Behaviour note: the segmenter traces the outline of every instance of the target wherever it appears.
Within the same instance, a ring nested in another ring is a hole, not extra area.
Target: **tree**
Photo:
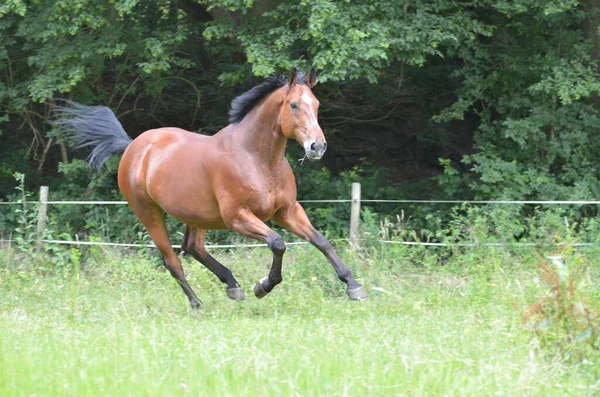
[[[265,76],[286,71],[293,66],[319,69],[320,95],[326,101],[321,113],[322,126],[332,139],[340,136],[337,155],[343,167],[353,165],[361,156],[374,157],[377,165],[391,166],[402,172],[403,164],[389,159],[412,157],[410,163],[424,164],[432,157],[448,157],[443,163],[448,172],[440,180],[447,193],[459,185],[463,194],[487,198],[588,198],[597,196],[599,185],[595,154],[599,151],[598,117],[599,65],[598,0],[462,0],[374,0],[362,1],[302,0],[277,2],[270,0],[163,0],[145,3],[138,0],[61,0],[49,3],[8,0],[0,8],[0,64],[5,76],[0,94],[7,152],[33,155],[34,167],[43,170],[47,160],[68,162],[66,148],[61,155],[54,143],[63,141],[46,127],[47,101],[57,96],[112,106],[132,133],[160,125],[178,125],[208,134],[225,124],[227,103],[236,94]],[[385,135],[386,154],[376,157],[378,138]],[[18,156],[0,168],[12,173],[18,165]],[[472,135],[476,141],[473,148],[467,147]],[[19,128],[25,120],[29,134]],[[343,142],[359,142],[351,148]],[[424,154],[413,157],[417,148]],[[433,174],[427,169],[420,176]]]
[[[482,124],[476,132],[476,153],[465,157],[464,161],[471,166],[477,178],[471,180],[470,187],[480,198],[590,199],[597,198],[600,191],[598,167],[595,153],[600,149],[600,122],[597,105],[590,99],[600,91],[598,71],[598,31],[592,34],[590,26],[596,24],[598,11],[592,1],[582,4],[577,1],[537,1],[524,0],[515,2],[490,2],[487,17],[494,26],[494,34],[491,40],[483,41],[477,46],[477,51],[462,55],[465,66],[454,74],[464,82],[458,92],[459,100],[441,115],[440,119],[459,118],[472,109],[479,114]]]

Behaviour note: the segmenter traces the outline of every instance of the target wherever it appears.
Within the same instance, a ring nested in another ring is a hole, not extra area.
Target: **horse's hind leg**
[[[226,290],[228,297],[237,301],[245,301],[244,293],[231,271],[220,263],[207,252],[205,248],[204,237],[207,231],[187,226],[182,249],[186,252],[190,253],[196,260],[202,264],[218,277],[221,282],[227,284]]]
[[[150,236],[161,253],[165,266],[173,277],[177,280],[189,300],[192,308],[201,308],[201,302],[189,285],[185,277],[181,262],[179,258],[173,249],[168,235],[164,221],[164,216],[162,210],[154,204],[150,205],[138,206],[131,205],[139,220],[146,228]]]

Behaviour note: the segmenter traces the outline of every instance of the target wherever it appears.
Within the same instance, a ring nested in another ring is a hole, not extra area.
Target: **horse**
[[[120,191],[162,255],[164,265],[180,285],[193,308],[200,308],[202,303],[188,283],[179,257],[173,249],[165,224],[165,213],[187,226],[182,249],[211,271],[226,285],[227,296],[237,301],[245,300],[244,292],[230,270],[210,255],[205,248],[205,234],[207,230],[226,229],[266,243],[272,253],[272,264],[269,274],[255,284],[253,291],[257,298],[263,298],[282,282],[282,259],[287,247],[281,236],[264,223],[271,220],[310,243],[322,252],[346,286],[348,299],[360,301],[369,297],[334,251],[331,244],[310,222],[302,206],[298,203],[295,177],[285,156],[286,142],[294,138],[304,149],[306,158],[317,161],[326,152],[327,144],[317,118],[319,103],[312,90],[316,82],[316,73],[312,69],[307,75],[293,68],[288,77],[272,77],[232,100],[229,115],[229,124],[211,137],[172,127],[147,130],[132,141],[113,112],[105,106],[87,106],[70,101],[65,106],[57,105],[55,125],[75,142],[75,148],[92,148],[87,160],[92,168],[100,169],[112,154],[123,153],[118,169],[118,184]]]

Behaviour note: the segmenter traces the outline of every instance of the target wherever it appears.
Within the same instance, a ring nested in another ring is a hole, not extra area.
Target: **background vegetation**
[[[74,151],[47,122],[53,98],[64,97],[88,104],[101,104],[113,108],[131,136],[155,127],[173,125],[210,135],[225,125],[229,100],[272,73],[285,73],[292,66],[319,70],[319,84],[314,90],[323,103],[320,120],[331,146],[322,164],[295,164],[301,199],[348,197],[349,182],[361,180],[366,198],[597,199],[600,186],[596,155],[600,148],[599,113],[599,0],[433,1],[397,0],[382,1],[162,0],[64,0],[49,2],[6,0],[0,6],[0,198],[14,199],[15,171],[26,175],[26,189],[34,192],[39,184],[50,185],[52,199],[119,199],[115,181],[116,160],[100,175],[92,175],[81,161],[87,153]],[[108,223],[127,218],[126,209],[77,209],[67,207],[51,210],[60,225],[69,225],[68,233],[97,234],[103,224],[104,237],[119,237],[106,231]],[[371,207],[371,213],[396,214],[403,208],[417,230],[429,225],[424,215],[436,213],[446,221],[449,207],[402,208],[389,206]],[[312,218],[333,237],[343,235],[346,209],[310,208]],[[597,215],[597,207],[570,208],[578,219]],[[511,216],[523,223],[533,209],[522,208]],[[4,211],[0,221],[8,231],[16,225]],[[290,144],[289,156],[294,164],[299,157],[297,145]]]

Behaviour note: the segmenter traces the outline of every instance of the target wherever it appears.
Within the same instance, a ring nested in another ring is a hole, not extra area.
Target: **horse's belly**
[[[208,197],[182,197],[173,201],[169,200],[157,200],[162,209],[170,216],[182,223],[194,227],[207,230],[212,229],[224,229],[226,227],[221,217],[218,205],[212,198]]]
[[[218,217],[202,216],[202,214],[196,214],[195,216],[187,217],[172,216],[180,222],[193,227],[205,230],[214,230],[225,229],[227,228],[223,220],[220,216]]]

